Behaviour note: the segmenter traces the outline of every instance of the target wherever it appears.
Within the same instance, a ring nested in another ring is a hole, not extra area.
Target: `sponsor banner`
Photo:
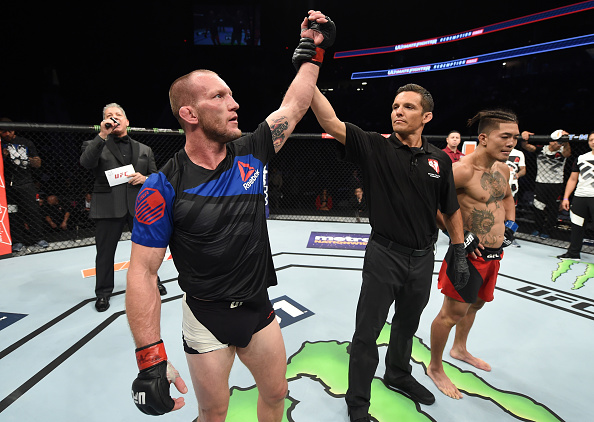
[[[338,233],[330,232],[311,232],[307,247],[310,248],[338,249],[357,250],[365,250],[367,244],[369,240],[369,234]]]
[[[23,318],[27,316],[26,314],[22,314],[10,313],[0,312],[0,330],[4,329]]]
[[[5,189],[6,187],[4,175],[3,155],[0,153],[0,256],[8,255],[12,253],[12,242],[10,234],[8,209],[7,204],[6,193]]]

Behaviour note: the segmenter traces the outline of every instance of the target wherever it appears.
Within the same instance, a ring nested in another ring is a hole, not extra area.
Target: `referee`
[[[347,147],[344,159],[359,165],[362,170],[372,232],[367,246],[363,268],[362,283],[356,314],[356,325],[351,346],[346,400],[351,422],[370,421],[368,412],[371,394],[371,385],[379,360],[376,341],[385,323],[391,304],[396,303],[386,361],[385,384],[422,404],[432,404],[435,400],[434,395],[412,377],[410,361],[412,349],[412,338],[418,327],[421,314],[429,299],[434,262],[433,247],[437,236],[436,215],[438,208],[444,215],[448,231],[461,259],[456,260],[456,278],[464,284],[469,274],[465,259],[463,227],[452,172],[452,163],[448,156],[421,136],[424,126],[432,119],[433,101],[431,94],[419,85],[410,84],[400,87],[392,104],[391,121],[394,132],[387,138],[377,132],[367,132],[352,124],[339,120],[328,100],[316,89],[311,107],[323,129]]]

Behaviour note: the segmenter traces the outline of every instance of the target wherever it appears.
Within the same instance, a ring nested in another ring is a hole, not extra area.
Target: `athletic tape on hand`
[[[550,137],[552,138],[550,139],[556,140],[560,139],[563,135],[563,130],[559,129],[560,130],[555,130],[555,131],[551,133]]]
[[[167,361],[167,365],[166,374],[167,378],[170,383],[175,383],[175,380],[180,377],[179,373],[171,363],[170,361]]]

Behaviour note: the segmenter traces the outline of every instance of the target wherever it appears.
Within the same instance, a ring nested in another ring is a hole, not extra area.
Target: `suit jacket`
[[[128,213],[134,216],[136,198],[143,184],[134,185],[127,183],[110,187],[104,171],[125,165],[123,157],[111,134],[105,142],[97,135],[94,139],[83,142],[80,164],[84,167],[93,171],[95,178],[91,201],[90,218],[122,218]],[[158,171],[152,149],[146,145],[130,138],[132,157],[131,163],[135,171],[147,176]]]

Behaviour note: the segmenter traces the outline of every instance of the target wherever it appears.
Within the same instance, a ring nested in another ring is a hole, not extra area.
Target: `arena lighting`
[[[421,73],[441,70],[445,70],[496,61],[565,49],[587,45],[594,44],[594,34],[588,34],[583,36],[565,39],[539,44],[495,52],[471,57],[448,61],[395,69],[379,70],[375,71],[353,72],[351,78],[352,80],[377,78],[398,76],[415,73]]]
[[[508,29],[562,16],[589,10],[594,8],[594,1],[587,1],[578,3],[513,19],[474,29],[444,36],[439,36],[434,38],[395,45],[337,52],[335,53],[334,58],[344,58],[376,54],[391,53],[395,52],[451,42]]]

